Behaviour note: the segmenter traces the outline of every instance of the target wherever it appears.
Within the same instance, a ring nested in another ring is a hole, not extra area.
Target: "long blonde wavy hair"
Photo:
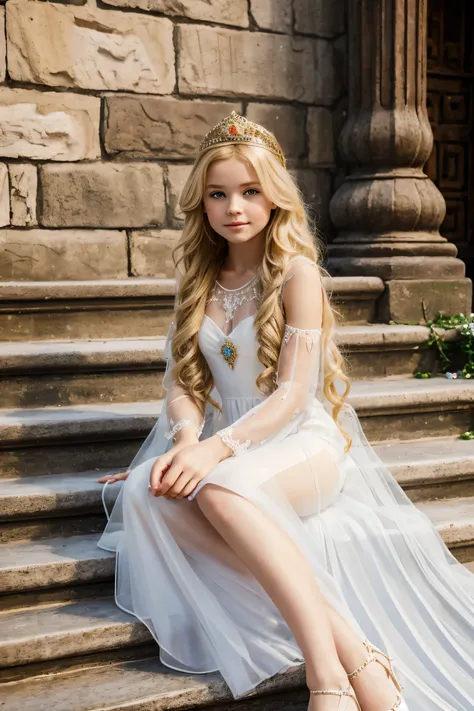
[[[197,157],[181,195],[180,206],[186,217],[181,237],[172,254],[175,267],[181,275],[176,299],[175,330],[171,343],[172,355],[175,361],[174,379],[194,402],[203,416],[208,401],[221,411],[220,405],[209,395],[214,385],[211,372],[198,344],[198,332],[204,317],[206,304],[228,250],[227,241],[213,230],[203,209],[203,199],[208,169],[212,162],[233,158],[250,163],[255,170],[265,196],[278,206],[272,213],[266,228],[265,253],[258,271],[262,287],[262,298],[255,316],[258,344],[258,357],[264,368],[255,382],[263,394],[268,395],[276,388],[274,379],[277,369],[285,321],[279,302],[279,295],[289,259],[297,254],[307,256],[318,264],[322,276],[328,274],[321,266],[316,231],[307,213],[302,195],[291,175],[271,152],[263,148],[240,144],[231,144],[210,149]],[[350,389],[349,381],[344,371],[344,360],[334,340],[335,312],[323,287],[322,330],[322,346],[324,354],[324,395],[332,405],[332,417],[347,441],[346,452],[351,447],[351,439],[338,422],[338,416]],[[345,383],[345,390],[341,395],[334,386],[337,377]]]

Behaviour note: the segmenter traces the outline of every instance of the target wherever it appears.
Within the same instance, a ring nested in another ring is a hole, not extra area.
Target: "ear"
[[[272,203],[272,205],[271,209],[273,210],[277,209],[277,205],[274,203]]]

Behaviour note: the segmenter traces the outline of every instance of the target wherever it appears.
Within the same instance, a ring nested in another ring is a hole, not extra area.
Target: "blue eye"
[[[247,192],[252,192],[256,194],[259,194],[259,191],[255,189],[251,188],[246,191]]]
[[[225,195],[223,191],[215,191],[210,194],[210,198],[214,198],[219,199],[218,195],[219,196]],[[251,193],[255,194],[259,194],[259,190],[252,188],[246,190],[244,194]]]

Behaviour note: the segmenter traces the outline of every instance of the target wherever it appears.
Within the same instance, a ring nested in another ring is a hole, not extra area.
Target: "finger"
[[[168,467],[171,461],[170,457],[166,455],[161,455],[155,462],[152,467],[150,475],[150,489],[157,490],[163,473]]]
[[[159,494],[164,496],[175,483],[179,477],[183,472],[182,465],[174,458],[172,463],[168,470],[162,478],[158,488],[159,490]]]
[[[193,475],[189,474],[185,475],[187,474],[182,473],[177,479],[170,489],[168,491],[166,497],[176,499],[181,497],[181,493],[188,484]]]
[[[186,498],[190,495],[192,494],[198,484],[201,480],[198,476],[194,476],[183,489],[180,493],[179,498]]]

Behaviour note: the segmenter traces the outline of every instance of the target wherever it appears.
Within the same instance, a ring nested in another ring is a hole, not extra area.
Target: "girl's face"
[[[210,225],[216,232],[230,242],[235,243],[245,242],[262,233],[269,221],[271,214],[271,210],[278,207],[264,195],[255,170],[249,162],[244,162],[233,158],[214,162],[208,167],[206,185],[203,200],[204,210],[207,214]]]

